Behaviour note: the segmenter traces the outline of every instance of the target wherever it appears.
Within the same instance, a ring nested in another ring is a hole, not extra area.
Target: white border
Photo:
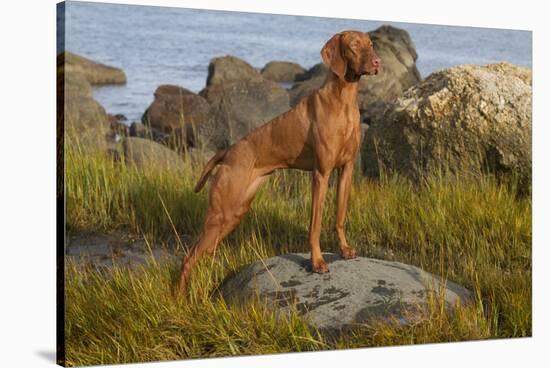
[[[8,367],[31,367],[52,366],[55,347],[55,48],[55,0],[1,2],[1,20],[2,50],[0,88],[2,105],[0,157],[1,265],[0,296],[0,365]],[[549,330],[547,282],[550,278],[544,263],[548,258],[548,221],[549,195],[549,175],[545,165],[550,118],[546,108],[550,97],[548,89],[549,40],[548,17],[543,1],[463,0],[450,2],[397,0],[385,1],[360,1],[342,0],[327,2],[308,0],[233,1],[211,0],[155,0],[112,1],[112,2],[145,5],[153,5],[331,17],[533,30],[534,102],[534,271],[534,338],[522,339],[351,350],[172,362],[133,365],[137,367],[227,367],[332,367],[344,364],[354,366],[378,366],[465,367],[474,366],[501,367],[540,366],[548,363]]]

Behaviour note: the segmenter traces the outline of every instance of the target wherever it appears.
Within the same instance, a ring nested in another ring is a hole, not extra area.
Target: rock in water
[[[208,86],[224,84],[242,81],[257,80],[261,80],[262,78],[261,74],[253,67],[245,61],[236,57],[229,55],[226,56],[213,58],[209,64],[206,85]]]
[[[305,71],[303,67],[296,63],[289,62],[283,61],[274,61],[267,63],[261,71],[261,74],[264,79],[266,79],[278,82],[293,82],[302,75]]]
[[[411,265],[362,257],[349,260],[344,260],[337,255],[328,253],[323,255],[330,268],[330,272],[325,274],[312,273],[308,253],[277,256],[253,263],[225,281],[220,288],[221,296],[230,303],[241,305],[257,296],[266,301],[268,306],[284,313],[290,313],[294,304],[297,311],[314,327],[329,333],[337,333],[376,320],[397,321],[402,324],[417,322],[428,317],[428,299],[429,295],[444,298],[447,307],[452,308],[459,300],[463,305],[474,299],[470,291],[450,281],[442,283],[440,278]]]
[[[126,84],[126,75],[122,69],[110,66],[96,62],[76,54],[67,51],[57,57],[59,58],[62,55],[67,66],[71,68],[79,71],[83,74],[90,84],[95,85]]]

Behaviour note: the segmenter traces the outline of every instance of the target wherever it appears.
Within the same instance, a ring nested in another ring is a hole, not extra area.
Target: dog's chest
[[[339,165],[343,164],[354,158],[358,149],[360,142],[360,126],[358,121],[356,122],[350,122],[349,127],[345,131],[342,144],[340,148],[340,153],[337,162],[338,166]]]
[[[343,114],[338,117],[340,118],[334,120],[338,122],[336,128],[333,132],[334,136],[332,141],[334,146],[333,151],[336,155],[336,166],[339,166],[354,158],[359,146],[361,133],[360,128],[360,115],[358,109],[349,108],[343,111]]]

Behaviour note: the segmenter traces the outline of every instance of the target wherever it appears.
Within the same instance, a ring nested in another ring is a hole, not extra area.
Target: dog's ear
[[[331,38],[324,46],[321,51],[321,55],[324,62],[337,76],[344,81],[347,69],[347,64],[342,54],[341,45],[341,33],[338,33]]]

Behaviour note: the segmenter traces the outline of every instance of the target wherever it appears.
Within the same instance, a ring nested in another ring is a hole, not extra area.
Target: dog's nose
[[[372,66],[376,68],[378,68],[380,66],[381,60],[379,57],[374,57],[372,60]]]

